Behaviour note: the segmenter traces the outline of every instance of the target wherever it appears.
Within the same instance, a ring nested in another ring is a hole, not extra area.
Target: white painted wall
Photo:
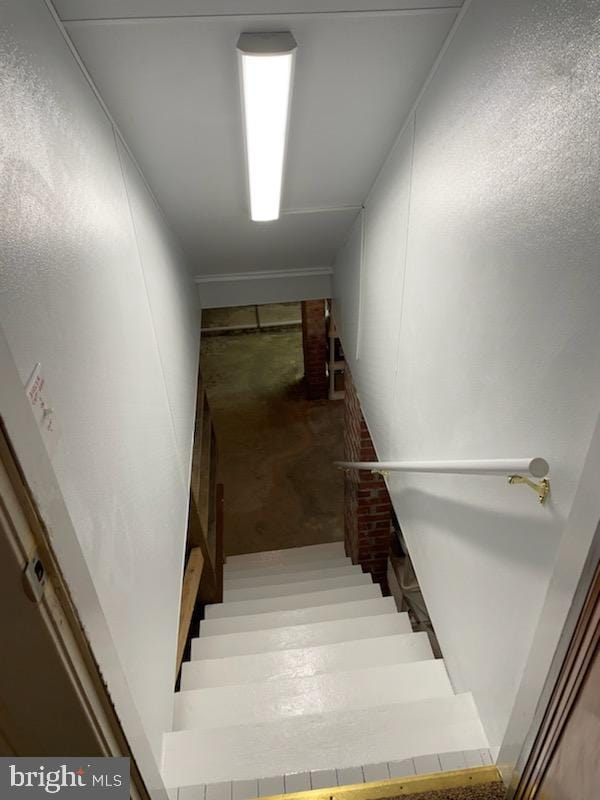
[[[114,698],[131,694],[139,719],[128,732],[134,741],[146,737],[158,759],[162,733],[171,726],[177,627],[185,535],[199,337],[198,296],[184,260],[148,190],[77,63],[49,9],[42,0],[6,0],[2,4],[0,46],[0,323],[19,376],[3,368],[0,410],[43,508],[51,510],[48,478],[32,459],[30,433],[14,420],[14,380],[25,385],[36,362],[40,362],[62,435],[51,463],[78,540],[68,539],[67,526],[49,514],[50,532],[100,664]],[[75,551],[80,547],[94,587],[83,586],[84,576]],[[125,690],[116,676],[121,668],[127,686]]]
[[[501,744],[525,666],[599,410],[600,295],[599,110],[597,102],[597,3],[544,4],[529,0],[472,0],[367,200],[363,238],[355,236],[337,258],[334,270],[334,294],[343,342],[378,453],[381,459],[424,459],[544,456],[551,463],[552,497],[543,509],[526,487],[508,487],[502,478],[408,475],[392,477],[388,483],[456,690],[472,690],[493,747]]]

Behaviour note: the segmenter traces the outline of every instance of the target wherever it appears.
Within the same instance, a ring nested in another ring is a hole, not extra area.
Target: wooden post
[[[215,501],[216,509],[216,562],[217,590],[222,601],[223,591],[223,566],[225,558],[224,555],[224,487],[222,483],[216,484],[216,497]]]
[[[181,667],[184,651],[196,602],[204,564],[204,558],[200,547],[193,547],[190,552],[185,571],[182,591],[176,666],[176,674],[178,674]]]

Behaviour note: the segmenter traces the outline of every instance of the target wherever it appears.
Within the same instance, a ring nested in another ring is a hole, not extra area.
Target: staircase
[[[345,556],[342,542],[230,557],[224,567],[224,602],[207,607],[198,637],[192,641],[192,660],[182,665],[181,691],[175,694],[174,730],[164,736],[163,775],[167,788],[179,788],[178,800],[234,800],[491,764],[487,741],[471,694],[454,694],[442,659],[434,659],[426,632],[413,634],[407,614],[397,612],[393,598],[383,597],[378,586]]]

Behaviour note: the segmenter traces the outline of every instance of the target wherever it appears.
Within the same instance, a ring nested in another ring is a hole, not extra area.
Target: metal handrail
[[[377,462],[334,462],[337,467],[346,471],[355,470],[364,470],[387,477],[391,472],[408,472],[474,475],[506,475],[510,484],[526,484],[537,493],[540,503],[544,502],[550,491],[549,481],[546,477],[550,469],[548,462],[539,456],[529,458],[431,461]],[[540,481],[536,482],[521,473],[527,473]]]

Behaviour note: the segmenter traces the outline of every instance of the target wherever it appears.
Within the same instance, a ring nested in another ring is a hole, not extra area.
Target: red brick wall
[[[319,399],[328,399],[328,380],[326,371],[327,353],[327,338],[324,300],[302,301],[302,324],[305,380],[308,398],[312,400]]]
[[[385,594],[389,594],[386,575],[392,530],[391,501],[383,478],[373,475],[368,471],[350,471],[345,477],[345,543],[347,555],[365,571],[371,573],[375,581],[380,583]],[[376,461],[377,457],[350,373],[346,368],[345,377],[345,431],[344,435],[345,461]]]

